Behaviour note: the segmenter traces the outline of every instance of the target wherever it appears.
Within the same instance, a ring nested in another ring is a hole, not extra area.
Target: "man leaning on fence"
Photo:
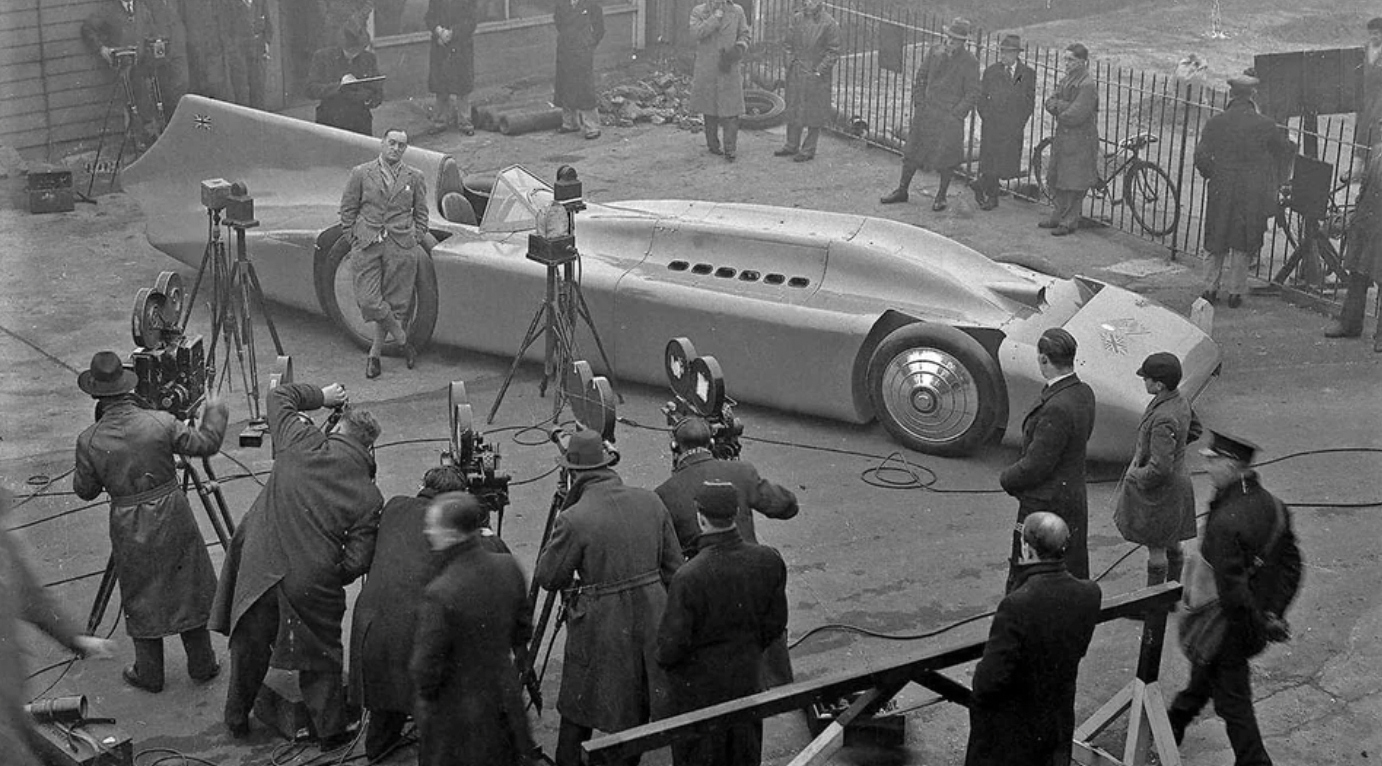
[[[907,141],[904,149],[900,181],[896,189],[879,200],[881,204],[907,202],[911,180],[918,169],[933,169],[939,173],[939,184],[931,209],[938,212],[946,209],[948,189],[953,176],[964,159],[964,122],[979,100],[981,91],[979,61],[966,47],[971,30],[970,22],[958,17],[945,30],[946,41],[928,49],[915,77],[912,95],[913,110]]]
[[[1053,116],[1056,124],[1047,179],[1054,201],[1054,208],[1050,217],[1038,223],[1039,227],[1051,229],[1053,237],[1074,234],[1079,224],[1083,199],[1088,191],[1098,182],[1099,142],[1097,119],[1099,100],[1096,84],[1088,69],[1088,49],[1081,43],[1072,43],[1061,54],[1063,74],[1054,94],[1045,99],[1044,110]]]
[[[1208,181],[1204,212],[1204,247],[1209,254],[1202,297],[1212,303],[1217,302],[1225,256],[1229,259],[1227,306],[1231,308],[1239,306],[1247,289],[1247,270],[1262,247],[1267,220],[1276,213],[1281,170],[1294,152],[1294,147],[1274,120],[1259,113],[1254,97],[1259,80],[1248,72],[1229,79],[1229,102],[1224,111],[1206,122],[1194,154],[1195,169]]]
[[[793,15],[785,45],[789,60],[786,100],[787,133],[785,145],[774,152],[775,156],[791,157],[800,163],[814,158],[821,128],[831,116],[831,76],[840,54],[840,35],[837,21],[823,8],[824,0],[805,0],[802,10]]]
[[[1022,558],[1015,589],[999,602],[982,658],[975,670],[965,766],[1028,766],[1070,763],[1075,717],[1074,705],[1079,665],[1091,641],[1101,607],[1101,590],[1096,583],[1077,578],[1066,571],[1063,558],[1071,534],[1064,521],[1052,513],[1034,512],[1022,524]]]

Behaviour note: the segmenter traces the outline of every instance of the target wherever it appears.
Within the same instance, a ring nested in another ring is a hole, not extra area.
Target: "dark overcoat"
[[[549,543],[539,555],[534,577],[544,589],[566,591],[567,637],[557,710],[575,723],[614,733],[664,715],[666,706],[666,681],[654,658],[658,628],[666,602],[666,585],[683,561],[671,519],[658,496],[653,491],[626,486],[612,469],[604,468],[577,472],[569,497],[571,505],[557,516]]]
[[[757,672],[765,649],[785,634],[788,612],[785,589],[787,572],[783,559],[774,549],[744,542],[737,529],[703,535],[701,551],[675,574],[669,587],[667,608],[658,633],[657,660],[668,672],[673,714],[680,714],[762,691]],[[761,759],[761,720],[750,724],[703,735],[695,741],[673,746],[682,758],[674,758],[679,766],[757,766]]]
[[[789,61],[786,89],[786,107],[785,118],[789,125],[808,127],[821,127],[831,119],[832,84],[833,70],[839,58],[841,47],[839,25],[833,17],[823,9],[813,16],[801,11],[793,15],[784,45]]]
[[[416,716],[420,736],[418,766],[452,766],[456,764],[511,766],[526,763],[534,745],[522,701],[516,657],[524,656],[533,631],[525,577],[511,554],[491,552],[477,536],[444,551],[445,564],[423,592],[418,610],[416,639],[409,669],[418,693]]]
[[[1022,174],[1022,160],[1025,128],[1034,111],[1036,82],[1036,73],[1031,67],[1019,60],[1015,65],[1012,75],[1002,62],[994,63],[984,70],[981,80],[981,93],[977,106],[981,122],[980,173],[1003,179],[1016,177]]]
[[[1231,99],[1225,111],[1207,120],[1194,153],[1194,164],[1201,175],[1208,180],[1205,201],[1204,248],[1211,253],[1224,253],[1231,249],[1252,253],[1261,249],[1268,219],[1277,213],[1280,184],[1282,180],[1280,169],[1294,152],[1294,147],[1282,129],[1270,118],[1258,113],[1256,105],[1249,97]]]
[[[1376,131],[1378,121],[1382,119],[1382,50],[1375,51],[1369,46],[1364,46],[1364,59],[1361,72],[1363,98],[1355,117],[1353,142],[1365,148],[1370,147],[1377,137]]]
[[[704,482],[727,482],[734,485],[739,496],[739,510],[735,522],[742,539],[749,544],[758,545],[753,510],[768,518],[785,520],[795,517],[799,510],[796,496],[787,488],[762,478],[752,464],[745,461],[718,460],[707,451],[696,451],[684,456],[675,466],[671,477],[655,490],[670,513],[683,553],[689,558],[695,554],[700,533],[694,496]],[[771,688],[792,682],[794,676],[784,634],[774,641],[763,654],[761,678],[764,688]]]
[[[360,80],[380,75],[375,53],[366,49],[352,59],[348,58],[338,45],[317,50],[311,59],[306,90],[308,97],[320,101],[315,111],[315,122],[366,135],[373,135],[371,110],[383,102],[383,82],[342,87],[341,78],[348,73]]]
[[[1100,143],[1097,122],[1099,100],[1096,83],[1085,66],[1075,73],[1063,76],[1055,91],[1044,103],[1045,110],[1054,117],[1056,123],[1047,175],[1048,185],[1053,189],[1084,192],[1099,182]]]
[[[418,606],[424,589],[444,561],[437,561],[424,532],[426,510],[437,493],[424,487],[417,497],[393,497],[384,507],[380,520],[371,570],[355,602],[350,636],[349,675],[351,700],[365,709],[409,713],[413,712],[416,695],[411,675],[398,671],[408,665],[412,658]],[[483,547],[495,553],[509,553],[508,548],[497,536],[487,535],[480,538]]]
[[[553,105],[567,109],[584,110],[595,109],[598,105],[594,73],[594,52],[605,33],[602,8],[597,0],[555,0],[554,21],[557,30],[555,78]]]
[[[1382,277],[1382,155],[1373,154],[1369,157],[1364,177],[1349,224],[1344,263],[1345,268],[1350,271],[1366,275],[1374,279]]]
[[[1023,420],[1023,445],[1019,461],[1001,471],[1000,482],[1002,488],[1019,501],[1018,523],[1033,511],[1049,511],[1062,518],[1070,529],[1070,539],[1065,561],[1068,569],[1074,576],[1084,579],[1089,577],[1087,541],[1088,513],[1085,475],[1087,443],[1094,427],[1095,399],[1092,389],[1074,374],[1044,387],[1039,400]]]
[[[473,36],[478,23],[476,0],[429,0],[424,20],[431,37],[428,83],[428,88],[431,93],[466,95],[472,92],[474,85],[474,49]],[[452,37],[444,45],[435,33],[438,26],[451,30]]]
[[[274,586],[281,586],[278,599],[279,625],[271,665],[280,669],[331,671],[342,669],[342,621],[345,610],[345,586],[367,572],[370,566],[383,498],[373,481],[376,464],[365,446],[346,433],[325,434],[302,413],[323,406],[322,390],[308,384],[294,383],[273,387],[268,396],[268,419],[274,452],[274,468],[267,482],[237,530],[223,567],[210,627],[229,636],[244,613],[262,596],[274,597]]]
[[[696,42],[696,51],[691,92],[687,107],[688,111],[721,117],[737,117],[744,113],[743,79],[737,58],[725,71],[720,65],[721,57],[728,52],[732,55],[736,48],[738,56],[746,51],[750,41],[750,29],[742,8],[731,2],[725,4],[723,18],[716,18],[709,3],[696,4],[691,13],[689,25],[692,37]]]
[[[0,526],[0,750],[7,766],[39,766],[40,762],[30,749],[31,719],[22,707],[30,701],[25,687],[28,676],[24,668],[23,634],[18,623],[27,623],[75,652],[74,640],[82,631],[60,606],[53,591],[42,586],[29,564],[29,551],[6,529]],[[0,506],[0,523],[7,523],[5,507]],[[8,504],[8,499],[0,497],[0,504]]]
[[[107,404],[98,422],[85,430],[77,439],[73,480],[73,491],[84,500],[94,499],[103,490],[109,493],[111,550],[128,634],[134,639],[154,639],[206,626],[216,588],[216,577],[203,537],[177,475],[175,455],[208,456],[218,453],[227,425],[228,411],[225,407],[207,408],[200,423],[194,428],[166,412],[142,408],[128,397]]]
[[[1115,524],[1125,540],[1155,548],[1167,548],[1182,540],[1194,539],[1197,532],[1195,500],[1190,472],[1185,462],[1186,445],[1199,437],[1201,426],[1191,404],[1176,390],[1158,393],[1148,405],[1140,422],[1134,455],[1122,478],[1115,495]]]
[[[1262,487],[1256,473],[1250,471],[1241,479],[1218,491],[1210,503],[1199,553],[1213,569],[1218,598],[1228,620],[1227,643],[1247,657],[1260,653],[1266,646],[1266,613],[1284,616],[1301,582],[1303,566],[1292,525],[1290,510],[1282,505],[1285,526],[1273,551],[1267,551],[1277,520],[1277,500]]]
[[[964,122],[979,101],[981,90],[979,61],[967,48],[950,53],[942,43],[928,49],[915,75],[912,96],[913,110],[908,138],[903,156],[923,168],[941,170],[955,167],[964,160]]]
[[[1034,563],[1020,567],[1017,587],[1000,602],[993,620],[984,653],[974,672],[969,738],[965,766],[1049,766],[1069,764],[1075,723],[1075,702],[1079,665],[1091,641],[1101,609],[1101,590],[1096,583],[1073,577],[1059,561]]]

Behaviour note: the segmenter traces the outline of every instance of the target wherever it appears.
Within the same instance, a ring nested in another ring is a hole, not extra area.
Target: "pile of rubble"
[[[636,123],[645,122],[657,125],[672,124],[683,130],[699,131],[704,127],[701,115],[688,112],[686,105],[690,98],[691,80],[689,76],[666,72],[655,72],[646,77],[614,86],[601,93],[599,99],[599,110],[604,116],[602,120],[605,124],[629,127]]]

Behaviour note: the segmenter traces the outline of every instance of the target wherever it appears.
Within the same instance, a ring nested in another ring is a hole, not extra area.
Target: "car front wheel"
[[[973,337],[948,326],[919,323],[902,327],[887,335],[875,350],[868,366],[867,384],[873,407],[887,431],[905,446],[927,454],[954,456],[970,455],[992,439],[1003,424],[997,422],[1005,393],[998,364]]]
[[[364,321],[357,307],[354,288],[355,268],[349,238],[341,235],[328,247],[318,247],[314,262],[314,280],[318,300],[324,313],[359,347],[368,349],[373,339],[373,324]],[[416,279],[414,299],[404,323],[409,342],[420,353],[431,341],[437,320],[439,301],[436,273],[431,257],[427,256],[420,261]],[[401,345],[391,342],[384,348],[384,354],[401,355]]]

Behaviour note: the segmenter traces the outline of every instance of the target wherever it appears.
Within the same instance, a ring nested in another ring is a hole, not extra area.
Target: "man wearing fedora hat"
[[[1183,371],[1179,358],[1168,352],[1157,352],[1148,356],[1137,371],[1152,399],[1147,406],[1139,427],[1134,455],[1120,482],[1115,499],[1115,524],[1125,540],[1148,547],[1147,583],[1150,587],[1169,580],[1180,581],[1183,565],[1181,541],[1195,538],[1196,532],[1194,489],[1185,459],[1186,445],[1197,440],[1203,429],[1190,403],[1177,390]]]
[[[557,464],[571,473],[567,506],[556,518],[549,541],[539,555],[533,576],[544,589],[563,592],[568,631],[557,709],[561,718],[555,761],[558,766],[577,766],[581,761],[581,745],[594,731],[617,732],[665,715],[667,706],[665,677],[655,661],[656,631],[666,604],[666,585],[684,561],[669,514],[655,492],[625,485],[612,467],[618,456],[607,449],[598,431],[580,430],[571,436]]]
[[[786,142],[773,155],[781,157],[791,157],[799,163],[814,159],[821,127],[831,118],[831,78],[841,50],[839,26],[831,14],[825,10],[823,0],[804,0],[802,9],[793,15],[785,43],[789,64],[786,92]]]
[[[675,574],[669,586],[667,606],[658,632],[656,659],[668,672],[673,714],[681,714],[755,693],[763,689],[758,673],[763,652],[786,633],[788,614],[785,588],[788,571],[780,554],[771,548],[746,542],[736,528],[736,518],[742,510],[739,490],[729,482],[704,482],[694,495],[702,550]],[[754,719],[672,744],[673,762],[676,766],[757,766],[761,761],[762,720]]]
[[[912,93],[913,110],[908,137],[904,150],[901,175],[898,188],[880,199],[881,204],[907,202],[912,178],[919,169],[933,169],[939,173],[939,185],[931,208],[938,212],[947,209],[947,194],[954,172],[964,157],[964,122],[979,100],[981,91],[979,61],[966,47],[971,31],[970,21],[957,17],[945,30],[945,41],[929,47],[916,73]]]
[[[1231,308],[1239,306],[1247,289],[1247,274],[1250,261],[1255,260],[1262,246],[1268,219],[1276,214],[1283,169],[1295,152],[1295,147],[1274,120],[1259,113],[1254,97],[1259,80],[1250,71],[1229,79],[1229,101],[1224,111],[1207,120],[1194,153],[1195,167],[1207,181],[1204,214],[1204,246],[1210,256],[1207,260],[1202,297],[1212,303],[1217,302],[1225,258],[1230,260],[1226,304]]]
[[[1283,618],[1301,583],[1303,564],[1288,508],[1263,488],[1251,464],[1258,448],[1248,441],[1213,431],[1210,446],[1201,451],[1214,489],[1198,555],[1187,575],[1186,598],[1191,599],[1199,581],[1198,570],[1201,561],[1212,570],[1212,597],[1216,597],[1228,624],[1221,643],[1212,656],[1193,661],[1188,684],[1174,699],[1167,714],[1176,743],[1181,744],[1186,729],[1212,697],[1216,714],[1224,721],[1237,766],[1270,766],[1272,761],[1263,744],[1253,708],[1249,659],[1263,651],[1268,643],[1288,640],[1290,631]]]
[[[1021,176],[1023,136],[1026,125],[1034,111],[1036,82],[1036,72],[1019,58],[1023,49],[1019,35],[1004,34],[999,45],[999,60],[985,69],[981,79],[981,93],[977,108],[981,121],[980,167],[979,176],[973,187],[977,203],[982,210],[992,210],[998,206],[999,180]]]
[[[377,81],[364,84],[351,84],[357,80],[365,80],[380,76],[376,56],[370,49],[370,33],[358,19],[350,19],[341,27],[339,44],[319,49],[312,55],[306,89],[308,97],[319,101],[315,114],[315,122],[366,135],[372,135],[372,110],[383,102],[383,84]]]
[[[98,420],[77,438],[72,490],[82,499],[92,500],[105,490],[110,500],[111,558],[119,588],[126,629],[134,644],[135,663],[122,671],[123,680],[136,688],[155,693],[162,690],[164,681],[163,637],[180,634],[187,658],[189,675],[197,682],[209,681],[221,671],[206,631],[216,587],[216,576],[201,533],[177,476],[176,455],[208,457],[219,452],[228,421],[228,405],[213,393],[207,396],[199,424],[186,423],[163,411],[144,408],[132,394],[138,378],[113,351],[95,353],[89,369],[78,376],[78,387],[97,400]]]

